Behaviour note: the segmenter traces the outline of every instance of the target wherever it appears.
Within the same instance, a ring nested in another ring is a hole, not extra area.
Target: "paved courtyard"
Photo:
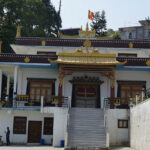
[[[0,146],[0,150],[64,150],[64,148],[56,148],[48,146]],[[127,147],[121,147],[119,148],[112,148],[109,150],[135,150]]]

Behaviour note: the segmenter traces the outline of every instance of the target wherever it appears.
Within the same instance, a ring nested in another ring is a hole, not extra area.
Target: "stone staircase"
[[[79,147],[84,147],[84,149],[89,147],[95,149],[105,149],[106,147],[106,136],[104,124],[104,113],[102,109],[90,108],[71,108],[70,111],[69,127],[68,132],[68,144],[70,148],[70,149]]]

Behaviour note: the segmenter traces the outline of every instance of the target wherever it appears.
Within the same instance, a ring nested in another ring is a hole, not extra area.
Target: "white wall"
[[[45,107],[43,111],[45,112],[43,113],[51,113],[49,114],[53,113],[54,115],[54,128],[53,132],[54,130],[53,137],[53,146],[60,146],[60,142],[61,140],[65,140],[65,135],[67,124],[67,116],[68,112],[67,108],[62,108],[54,107],[56,108],[50,107]]]
[[[146,88],[150,88],[150,77],[149,79],[150,75],[150,72],[142,71],[116,71],[116,80],[132,81],[146,81]],[[116,92],[117,90],[117,85],[115,90]]]
[[[80,47],[73,47],[57,46],[31,46],[15,45],[11,45],[11,46],[16,53],[17,54],[37,54],[37,51],[46,52],[44,51],[49,52],[56,52],[57,54],[62,52],[64,53],[68,53],[68,52],[70,53],[75,52],[76,49]],[[109,53],[113,54],[124,53],[137,53],[138,55],[138,57],[149,57],[150,53],[150,51],[146,49],[136,48],[111,48],[101,47],[97,47],[95,48],[99,49],[100,53]],[[128,37],[128,32],[125,32],[123,35]],[[92,48],[91,49],[92,51]]]
[[[13,143],[27,143],[28,135],[28,123],[30,120],[35,121],[42,121],[42,135],[41,139],[42,137],[45,141],[45,144],[51,144],[51,138],[54,136],[50,135],[43,135],[44,119],[44,117],[53,117],[53,114],[43,114],[38,111],[13,111],[15,110],[11,111],[10,110],[6,111],[2,111],[1,109],[0,114],[0,134],[2,137],[2,139],[5,143],[6,141],[6,134],[5,136],[6,127],[9,127],[10,129],[10,142]],[[26,134],[13,134],[13,124],[14,116],[18,116],[27,117],[26,132]]]
[[[27,80],[27,78],[40,78],[45,79],[43,78],[52,79],[57,79],[58,77],[58,70],[56,69],[46,69],[42,68],[44,69],[32,68],[19,68],[18,75],[18,86],[17,90],[18,94],[26,94]],[[55,90],[57,96],[58,90],[58,80],[56,80],[55,85]]]
[[[0,134],[2,137],[2,139],[5,143],[6,141],[6,137],[5,133],[7,126],[10,128],[10,142],[13,143],[25,144],[27,143],[28,135],[28,122],[31,121],[42,121],[42,137],[45,141],[45,144],[51,144],[51,140],[53,137],[53,146],[60,146],[60,141],[65,139],[65,135],[67,124],[67,108],[45,107],[47,108],[44,108],[44,112],[42,113],[39,111],[20,111],[14,110],[4,111],[0,110]],[[13,124],[14,116],[18,116],[27,117],[27,123],[26,130],[26,134],[13,134]],[[44,117],[54,117],[53,135],[43,135],[44,119]]]
[[[130,143],[131,147],[137,150],[149,150],[150,148],[150,98],[149,100],[132,108],[130,112],[131,121],[131,125],[130,140],[131,141]]]
[[[129,141],[129,128],[118,128],[118,119],[128,119],[128,110],[126,109],[109,109],[105,111],[106,123],[106,127],[108,130],[110,138],[109,141],[110,139],[110,146],[112,146],[127,145]]]

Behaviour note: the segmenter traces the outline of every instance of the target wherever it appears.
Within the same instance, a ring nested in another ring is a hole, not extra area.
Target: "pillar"
[[[115,82],[112,78],[110,81],[111,81],[110,86],[111,84],[110,91],[110,109],[113,109],[114,108],[114,104],[115,92],[115,85],[114,87]]]
[[[0,70],[0,99],[1,101],[2,93],[2,70]]]
[[[62,105],[62,92],[63,80],[63,76],[61,75],[59,76],[59,80],[58,93],[58,106],[61,107]]]
[[[10,82],[10,75],[7,75],[7,92],[6,90],[7,101],[9,98],[9,94]]]
[[[14,71],[14,80],[13,93],[13,108],[15,106],[15,102],[17,93],[17,85],[18,71],[18,66],[15,66]]]

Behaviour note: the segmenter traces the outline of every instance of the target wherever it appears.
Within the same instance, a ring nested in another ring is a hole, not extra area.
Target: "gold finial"
[[[2,52],[2,41],[0,39],[0,55]]]
[[[44,46],[46,45],[46,41],[44,40],[42,40],[41,45]]]
[[[150,66],[150,60],[147,60],[146,63],[147,66]]]
[[[129,48],[133,48],[133,43],[131,41],[129,44]]]
[[[89,53],[89,47],[91,47],[91,42],[88,40],[86,40],[83,45],[84,45],[85,49],[86,47],[86,52]]]
[[[88,22],[86,25],[86,31],[89,31]]]
[[[21,26],[19,24],[17,27],[17,32],[16,37],[21,37]]]
[[[25,57],[24,61],[25,63],[29,63],[30,62],[30,58],[29,57]]]

